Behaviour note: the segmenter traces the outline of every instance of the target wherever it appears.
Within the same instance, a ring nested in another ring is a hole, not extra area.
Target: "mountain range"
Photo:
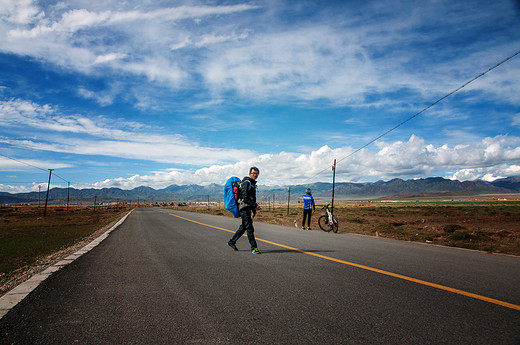
[[[336,183],[334,188],[335,199],[344,200],[392,197],[411,198],[432,195],[464,195],[520,193],[520,176],[497,179],[493,182],[477,181],[465,181],[451,180],[438,177],[404,180],[398,178],[387,181],[381,181],[366,183]],[[94,202],[101,203],[118,203],[195,202],[219,201],[223,199],[223,185],[211,184],[206,186],[194,185],[171,185],[163,189],[155,189],[143,186],[128,190],[117,188],[89,189],[61,188],[52,188],[49,192],[49,203],[53,204],[66,203],[68,198],[70,204],[90,204]],[[307,185],[279,186],[258,186],[257,199],[261,202],[273,201],[278,202],[287,201],[289,194],[292,201],[296,201],[304,194],[307,188],[311,188],[313,196],[318,200],[330,200],[332,192],[332,183],[315,183]],[[0,204],[21,204],[25,203],[36,204],[45,202],[46,192],[19,193],[15,194],[0,191]]]

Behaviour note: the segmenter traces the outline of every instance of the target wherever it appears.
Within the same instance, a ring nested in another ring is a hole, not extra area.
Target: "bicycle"
[[[330,232],[331,230],[335,233],[339,232],[338,231],[338,220],[336,216],[332,213],[332,209],[330,207],[328,203],[327,205],[322,208],[326,210],[326,214],[321,216],[318,220],[319,227],[324,231],[326,232]]]

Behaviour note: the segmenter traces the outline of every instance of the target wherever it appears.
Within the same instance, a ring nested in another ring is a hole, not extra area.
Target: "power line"
[[[520,54],[520,49],[508,57],[499,62],[492,67],[483,72],[437,100],[431,104],[415,114],[393,127],[361,147],[346,156],[342,158],[337,161],[338,163],[350,157],[368,146],[409,121],[413,119],[434,106],[450,96],[461,90],[463,88],[486,74],[496,68]],[[329,166],[321,171],[309,178],[305,182],[310,180],[314,178],[330,168]]]
[[[45,169],[23,161],[10,157],[1,153],[0,152],[0,156],[7,158],[25,165],[30,166],[37,169],[47,172],[50,170],[55,170],[53,169]],[[54,177],[55,176],[59,178],[65,182],[71,182],[69,181],[54,173]],[[27,183],[25,182],[18,182],[21,183]]]
[[[59,178],[65,182],[71,182],[63,178],[55,173],[53,175]]]
[[[44,169],[23,161],[10,157],[0,153],[0,156],[2,156],[9,159],[16,161],[22,164],[27,165],[40,170],[47,172],[48,170],[49,169]]]
[[[34,181],[28,182],[22,182],[16,181],[16,184],[43,184],[46,182],[36,183]],[[0,184],[9,184],[13,183],[13,181],[0,181]]]

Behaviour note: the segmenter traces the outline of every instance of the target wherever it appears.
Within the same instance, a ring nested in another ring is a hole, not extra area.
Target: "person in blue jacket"
[[[302,230],[305,230],[305,224],[307,218],[307,230],[311,230],[310,225],[311,220],[312,212],[315,211],[315,205],[314,200],[311,193],[311,189],[307,188],[306,193],[303,197],[303,215],[302,226]]]

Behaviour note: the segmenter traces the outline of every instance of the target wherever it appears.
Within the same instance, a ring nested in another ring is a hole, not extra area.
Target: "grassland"
[[[360,234],[464,248],[520,256],[520,201],[478,201],[468,202],[410,202],[388,203],[345,203],[335,206],[335,213],[339,221],[339,232]],[[279,205],[273,208],[264,205],[262,210],[258,213],[255,220],[268,223],[296,227],[301,229],[301,205],[293,204],[287,211],[287,205]],[[184,210],[230,216],[229,212],[222,207],[191,206],[177,208]],[[318,218],[324,211],[317,209],[312,218],[311,228],[319,229],[317,222]]]

